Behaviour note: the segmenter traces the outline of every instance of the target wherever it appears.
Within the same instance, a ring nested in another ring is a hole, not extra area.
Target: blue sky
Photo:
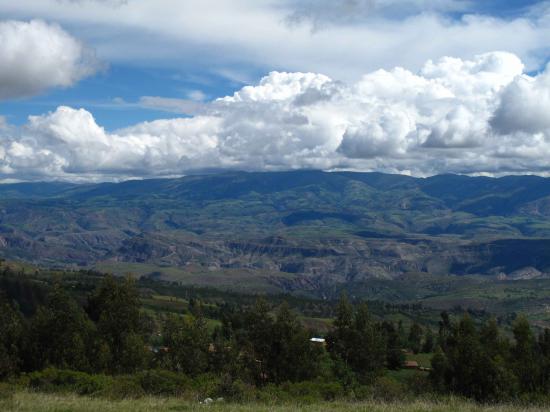
[[[76,107],[84,107],[92,110],[97,121],[110,130],[144,121],[149,121],[160,118],[175,117],[173,113],[134,104],[143,96],[162,96],[168,98],[187,99],[199,90],[204,95],[204,99],[210,99],[231,94],[242,87],[243,83],[191,68],[188,72],[181,72],[173,68],[157,67],[149,67],[142,65],[111,64],[108,68],[92,77],[84,79],[70,88],[61,88],[50,90],[35,97],[8,101],[2,104],[2,110],[12,124],[22,124],[26,122],[28,115],[37,115],[54,110],[61,104]],[[120,99],[127,103],[123,104]]]
[[[0,1],[0,166],[0,180],[109,180],[178,175],[204,169],[283,170],[301,168],[373,170],[420,175],[451,172],[496,175],[514,173],[550,174],[550,128],[546,114],[550,108],[550,79],[546,67],[550,54],[550,1],[387,0],[55,0]]]

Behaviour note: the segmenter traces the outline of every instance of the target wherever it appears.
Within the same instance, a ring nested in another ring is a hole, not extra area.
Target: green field
[[[236,403],[216,402],[206,405],[199,402],[186,401],[174,398],[150,398],[119,400],[110,400],[69,395],[54,395],[24,392],[18,392],[10,399],[0,400],[0,410],[7,412],[105,412],[186,411],[241,411],[258,412],[263,411],[276,412],[305,411],[309,412],[326,411],[344,411],[387,412],[391,411],[444,412],[503,412],[522,411],[531,412],[548,411],[546,407],[530,407],[506,405],[483,406],[458,399],[450,399],[443,401],[426,401],[418,400],[410,402],[331,402],[304,404],[297,404],[293,403],[272,405],[268,404],[246,403],[242,404]]]

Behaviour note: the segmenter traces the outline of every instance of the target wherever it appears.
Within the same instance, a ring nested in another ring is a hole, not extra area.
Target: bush
[[[352,395],[354,400],[361,401],[371,400],[373,397],[373,393],[372,386],[361,385],[357,385],[353,388],[353,392]]]
[[[181,396],[192,387],[192,381],[185,375],[165,370],[150,370],[137,374],[136,378],[144,392],[149,395],[160,396]]]
[[[421,372],[417,372],[412,375],[407,377],[405,381],[408,391],[416,395],[425,395],[435,391],[434,390],[432,383],[427,374]]]
[[[63,370],[53,368],[49,368],[42,371],[30,373],[27,377],[22,380],[28,387],[45,392],[72,392],[81,395],[91,395],[98,394],[107,390],[113,384],[113,379],[104,375],[92,375],[82,372]]]
[[[379,377],[375,382],[372,387],[372,395],[373,399],[386,402],[396,401],[405,399],[408,395],[407,391],[406,386],[393,379],[389,377]]]
[[[209,397],[211,398],[215,398],[219,395],[220,383],[220,378],[213,374],[203,374],[196,377],[193,381],[193,388],[196,393],[197,400],[202,400]]]
[[[229,375],[225,375],[221,378],[218,390],[218,395],[229,400],[240,402],[248,402],[252,401],[256,399],[256,390],[254,386],[246,383],[239,379],[233,380]]]
[[[282,388],[289,396],[289,398],[298,400],[305,403],[310,403],[322,400],[326,401],[330,401],[343,396],[344,394],[344,390],[341,384],[334,382],[329,383],[310,381],[303,381],[305,382],[289,383],[283,384]]]
[[[126,376],[119,376],[114,379],[112,384],[106,393],[107,396],[113,399],[134,399],[142,397],[146,394],[139,382],[139,377],[132,375],[128,375]]]
[[[0,402],[5,401],[11,401],[15,393],[15,387],[12,385],[5,383],[1,383],[0,381]]]
[[[273,404],[290,401],[291,400],[290,395],[279,386],[274,384],[269,384],[264,387],[256,391],[256,397],[258,401],[269,404]]]

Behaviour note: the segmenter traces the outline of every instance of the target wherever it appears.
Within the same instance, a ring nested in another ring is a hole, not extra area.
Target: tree
[[[366,303],[361,304],[355,314],[346,297],[343,295],[338,306],[334,327],[327,339],[328,349],[332,357],[341,370],[345,372],[346,367],[351,369],[362,383],[369,383],[382,372],[386,358],[386,345],[384,341],[383,330],[372,321]]]
[[[393,323],[384,321],[381,326],[383,332],[385,337],[386,347],[386,365],[388,369],[397,370],[402,368],[406,358],[405,354],[402,349],[399,336],[395,327]]]
[[[24,329],[22,316],[5,297],[2,293],[0,295],[0,379],[8,377],[18,372],[21,366],[20,351]]]
[[[432,369],[430,376],[435,389],[451,391],[481,401],[503,400],[515,391],[516,380],[506,363],[506,344],[500,336],[496,323],[492,320],[486,324],[478,331],[472,319],[466,314],[461,320],[458,325],[454,325],[449,321],[446,326],[448,333],[445,339],[446,344],[445,349],[438,348],[432,360]]]
[[[542,391],[546,391],[550,390],[550,329],[546,328],[543,332],[540,333],[538,340],[538,346],[541,359],[540,370],[542,371],[541,376],[541,380],[540,385]]]
[[[181,316],[171,315],[165,322],[163,328],[163,338],[165,346],[168,348],[167,361],[167,366],[171,369],[176,371],[185,373],[191,376],[196,376],[207,371],[208,367],[208,358],[210,339],[204,318],[200,315],[196,319],[193,315],[187,316]]]
[[[408,337],[409,348],[416,354],[420,352],[422,345],[423,330],[421,326],[415,322],[411,325]]]
[[[445,354],[439,345],[436,349],[435,353],[431,360],[431,368],[429,376],[433,386],[437,391],[443,392],[451,390],[452,370],[448,360]]]
[[[336,315],[333,324],[333,328],[327,338],[327,347],[333,358],[338,358],[344,365],[349,367],[352,361],[352,342],[354,338],[353,321],[353,308],[348,299],[345,293],[340,296],[340,298],[336,310]]]
[[[89,299],[87,309],[92,319],[96,322],[100,341],[96,346],[102,349],[103,358],[109,359],[107,370],[109,372],[126,373],[135,371],[143,367],[147,360],[147,353],[144,340],[144,327],[140,310],[140,302],[138,293],[134,280],[129,277],[119,280],[107,275],[102,281]]]
[[[514,372],[518,380],[521,390],[525,392],[532,392],[537,389],[540,375],[540,366],[536,348],[536,342],[528,321],[524,316],[519,316],[513,324],[513,332],[515,343],[511,349],[512,359],[511,363]]]
[[[240,378],[246,378],[246,373],[239,356],[240,349],[235,337],[232,329],[228,326],[214,328],[212,341],[213,349],[209,354],[209,368],[213,371],[228,377],[232,380]]]
[[[86,371],[91,369],[90,361],[91,355],[89,350],[94,337],[95,329],[93,324],[89,319],[83,309],[64,291],[60,285],[56,284],[50,294],[46,305],[40,307],[31,321],[28,343],[26,350],[27,367],[31,370],[41,369],[48,366]]]
[[[426,353],[430,353],[434,351],[435,347],[435,340],[434,335],[431,329],[429,327],[426,332],[424,343],[423,343],[421,352]]]
[[[242,315],[243,325],[238,337],[239,344],[244,348],[245,362],[247,368],[251,373],[257,384],[266,384],[269,377],[269,368],[268,361],[270,356],[272,345],[273,318],[270,315],[270,308],[267,302],[263,299],[258,299],[252,309],[247,311]]]
[[[310,336],[297,319],[296,315],[291,312],[285,301],[278,309],[272,332],[271,348],[267,364],[268,373],[271,381],[278,383],[289,381],[296,381],[305,380],[315,377],[318,369],[318,359],[321,353],[320,348],[309,342]]]
[[[375,324],[370,316],[367,304],[363,302],[359,307],[355,316],[354,326],[357,335],[353,344],[353,358],[352,367],[358,373],[362,380],[367,382],[372,380],[382,373],[384,366],[386,352],[384,338],[379,326]]]
[[[445,351],[447,347],[450,342],[449,341],[452,337],[453,330],[452,329],[452,323],[449,314],[445,311],[443,311],[440,316],[441,316],[441,320],[439,321],[438,340],[437,344]]]

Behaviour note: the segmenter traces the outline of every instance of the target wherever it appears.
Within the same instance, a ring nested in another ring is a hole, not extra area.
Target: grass
[[[416,354],[408,354],[407,356],[407,360],[413,361],[417,361],[419,365],[419,366],[429,368],[427,367],[431,367],[431,358],[433,357],[433,353],[420,353]]]
[[[448,399],[439,402],[420,400],[408,402],[333,402],[315,403],[302,405],[293,403],[274,405],[250,403],[241,404],[237,403],[216,402],[206,405],[196,402],[186,401],[174,398],[149,398],[118,400],[111,400],[96,398],[82,397],[74,395],[56,395],[27,392],[16,392],[12,399],[0,399],[0,410],[7,412],[101,412],[190,411],[215,411],[283,412],[300,411],[307,412],[330,411],[352,411],[387,412],[392,411],[403,412],[509,412],[521,410],[527,412],[541,412],[549,409],[542,407],[530,407],[507,405],[484,406],[458,399]]]

